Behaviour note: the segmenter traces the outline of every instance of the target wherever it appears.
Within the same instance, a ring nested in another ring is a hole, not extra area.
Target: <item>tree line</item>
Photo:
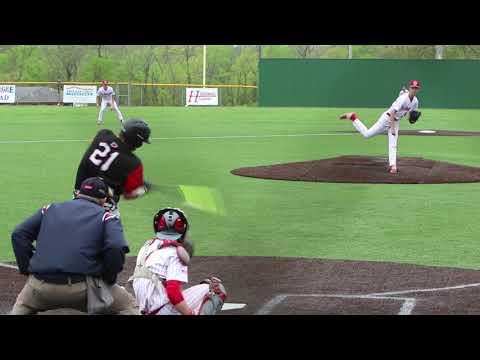
[[[99,81],[104,78],[114,82],[167,83],[202,83],[203,46],[195,45],[47,45],[43,46],[12,45],[0,47],[0,81]],[[348,58],[348,46],[304,45],[209,45],[207,49],[207,61],[206,74],[207,84],[223,84],[258,85],[258,61],[260,57],[267,58]],[[378,45],[355,45],[352,52],[353,58],[432,59],[440,55],[445,59],[480,59],[480,46],[466,45],[459,46],[431,45],[402,46]],[[143,104],[170,105],[181,104],[182,89],[174,89],[154,87],[144,87],[132,96],[140,97]],[[221,103],[227,105],[246,105],[256,103],[256,89],[231,88],[221,90]]]

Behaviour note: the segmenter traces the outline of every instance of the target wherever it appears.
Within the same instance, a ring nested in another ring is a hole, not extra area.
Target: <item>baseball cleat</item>
[[[394,174],[398,173],[398,171],[396,167],[397,166],[391,165],[390,165],[388,169],[388,172]]]
[[[352,121],[356,120],[357,117],[355,113],[353,112],[349,112],[351,113],[345,113],[340,116],[340,119],[347,119]]]

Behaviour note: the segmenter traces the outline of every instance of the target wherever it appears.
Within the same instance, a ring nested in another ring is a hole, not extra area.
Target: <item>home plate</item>
[[[421,130],[417,132],[421,133],[430,134],[436,133],[436,131],[432,130]]]
[[[247,305],[243,303],[224,303],[222,309],[221,309],[222,311],[229,310],[235,310],[244,308]]]

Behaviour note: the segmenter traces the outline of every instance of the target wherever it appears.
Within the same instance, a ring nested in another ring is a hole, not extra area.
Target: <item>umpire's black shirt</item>
[[[125,254],[129,252],[128,245],[124,237],[122,225],[119,218],[106,211],[101,205],[89,200],[79,198],[70,201],[48,205],[39,210],[32,216],[16,227],[12,234],[12,244],[20,272],[24,274],[35,274],[52,277],[58,277],[74,275],[88,275],[101,277],[109,283],[114,283],[118,274],[123,268],[125,260]],[[36,248],[32,245],[36,239]]]

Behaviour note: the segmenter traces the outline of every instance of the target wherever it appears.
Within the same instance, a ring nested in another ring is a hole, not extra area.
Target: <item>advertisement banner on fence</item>
[[[16,87],[15,85],[0,85],[0,103],[15,103]]]
[[[186,106],[199,105],[205,105],[218,106],[218,88],[186,88]]]
[[[68,85],[64,85],[63,98],[63,103],[96,103],[97,87],[94,85],[90,86]]]

